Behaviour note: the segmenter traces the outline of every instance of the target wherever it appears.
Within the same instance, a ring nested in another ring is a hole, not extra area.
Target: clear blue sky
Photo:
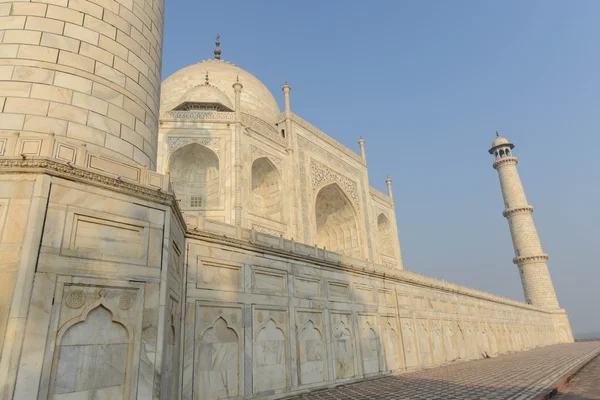
[[[163,78],[185,66],[212,57],[215,33],[220,33],[223,59],[239,65],[261,79],[282,105],[281,85],[287,80],[291,87],[292,110],[348,147],[357,150],[359,135],[365,137],[371,185],[384,192],[386,173],[392,177],[404,264],[407,269],[523,301],[518,269],[512,263],[513,252],[507,223],[501,214],[503,204],[497,176],[488,151],[496,129],[516,145],[515,154],[520,158],[519,169],[545,251],[550,255],[549,266],[561,305],[567,309],[575,332],[600,332],[600,208],[600,49],[600,1],[305,1],[197,1],[169,0],[166,5]]]

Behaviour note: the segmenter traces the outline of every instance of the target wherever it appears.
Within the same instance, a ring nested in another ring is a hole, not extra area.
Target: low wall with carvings
[[[457,361],[480,358],[573,340],[565,313],[553,314],[522,303],[408,272],[388,269],[383,266],[362,262],[272,236],[207,221],[201,229],[188,231],[187,284],[184,336],[183,397],[199,399],[276,396],[284,393],[343,383],[363,378],[420,369]]]

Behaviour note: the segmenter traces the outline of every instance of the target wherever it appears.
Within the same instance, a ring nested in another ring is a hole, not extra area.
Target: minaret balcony
[[[502,215],[506,218],[508,218],[516,214],[525,213],[533,213],[534,209],[533,207],[528,205],[529,206],[526,206],[514,208],[507,209],[503,211]]]
[[[513,263],[517,265],[521,265],[535,263],[546,263],[549,258],[549,256],[544,253],[540,253],[542,254],[535,255],[531,255],[515,257],[513,259]]]
[[[505,165],[514,165],[518,164],[518,160],[517,157],[511,157],[513,156],[509,157],[506,157],[497,159],[493,164],[493,168],[497,169],[498,168]]]

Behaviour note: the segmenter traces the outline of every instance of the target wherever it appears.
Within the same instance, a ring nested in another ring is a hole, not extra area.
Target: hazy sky
[[[560,303],[568,312],[575,332],[600,331],[600,233],[600,132],[600,1],[327,1],[211,1],[169,0],[166,7],[163,79],[184,66],[212,57],[215,33],[221,33],[222,58],[250,71],[270,89],[282,107],[281,85],[287,80],[291,87],[291,110],[356,152],[359,135],[366,140],[370,185],[384,192],[386,173],[392,178],[401,246],[406,269],[523,301],[523,295],[517,267],[512,264],[513,251],[507,222],[502,216],[503,203],[496,171],[492,167],[492,156],[487,153],[497,129],[516,145],[514,153],[521,160],[518,167],[530,205],[535,207],[534,218],[545,251],[550,255],[549,266]]]

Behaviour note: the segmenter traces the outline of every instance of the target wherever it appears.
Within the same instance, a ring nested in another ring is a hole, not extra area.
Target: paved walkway
[[[574,367],[589,359],[600,352],[600,342],[586,342],[582,343],[556,345],[522,352],[504,355],[493,358],[457,363],[443,367],[371,380],[307,393],[288,398],[300,400],[336,400],[340,399],[357,400],[385,399],[397,400],[529,400],[542,393],[546,393],[554,382]],[[588,398],[573,397],[578,400],[588,400]]]
[[[577,374],[564,390],[552,399],[561,400],[600,400],[600,357],[597,357],[581,371]]]

